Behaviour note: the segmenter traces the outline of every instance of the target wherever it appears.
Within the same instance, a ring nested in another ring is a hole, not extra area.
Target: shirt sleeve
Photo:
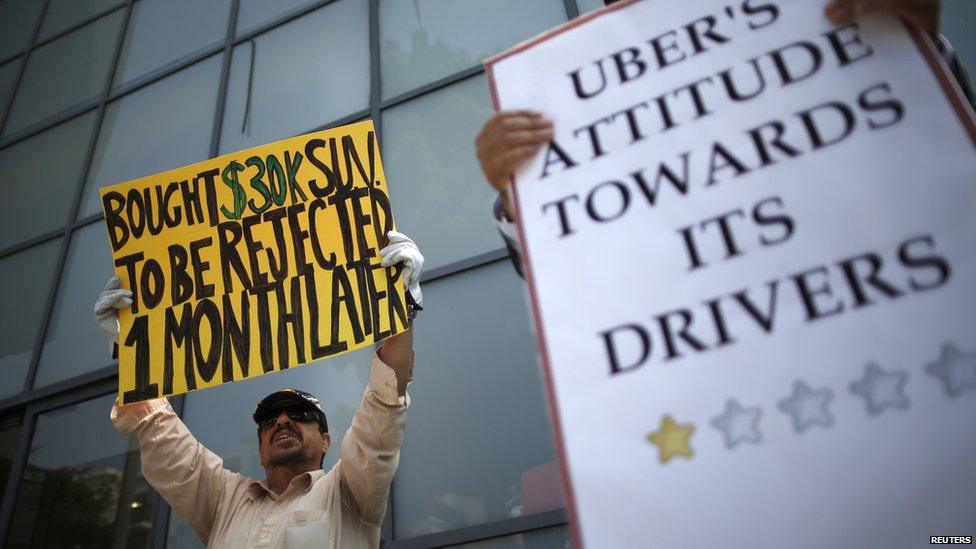
[[[517,227],[515,223],[508,219],[501,202],[501,197],[497,196],[493,205],[493,214],[497,224],[499,232],[504,240],[512,263],[514,268],[520,277],[524,277],[521,264],[521,249]]]
[[[406,410],[410,403],[409,395],[398,396],[396,373],[374,353],[369,382],[360,406],[353,416],[352,423],[341,443],[341,459],[337,465],[340,476],[343,504],[355,512],[364,523],[379,526],[386,511],[389,488],[398,465],[400,447],[404,436]]]
[[[226,484],[239,476],[224,469],[222,459],[207,449],[195,439],[164,397],[125,406],[114,405],[111,414],[111,420],[120,434],[136,436],[140,448],[143,477],[194,529],[202,541],[206,543],[209,538],[222,492]]]

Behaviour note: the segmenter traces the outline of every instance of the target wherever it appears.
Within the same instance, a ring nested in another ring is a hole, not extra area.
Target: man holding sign
[[[287,387],[262,399],[252,414],[259,433],[259,454],[268,478],[259,482],[224,469],[222,459],[202,446],[182,423],[164,397],[112,408],[112,421],[121,433],[136,436],[140,446],[143,476],[192,527],[208,547],[377,547],[390,484],[396,471],[409,399],[406,390],[413,368],[412,330],[407,330],[387,339],[375,354],[368,387],[341,446],[342,457],[328,473],[320,468],[331,443],[325,411],[311,393]],[[402,277],[414,302],[420,306],[422,299],[419,284],[424,258],[410,237],[391,231],[388,245],[379,251],[383,267],[402,266]],[[96,302],[94,316],[100,330],[114,343],[118,343],[117,311],[131,305],[132,292],[119,288],[115,277]]]
[[[119,393],[111,418],[119,432],[138,438],[145,478],[211,547],[377,547],[390,484],[397,467],[413,364],[411,323],[422,300],[419,283],[424,258],[412,240],[395,230],[388,187],[372,122],[368,120],[231,153],[165,172],[99,189],[116,275],[96,302],[94,314],[102,332],[119,348]],[[224,469],[222,459],[203,447],[174,413],[165,397],[282,371],[379,343],[364,398],[341,445],[341,460],[327,473],[320,468],[331,441],[324,410],[312,393],[287,387],[260,400],[253,413],[266,480],[259,482]]]

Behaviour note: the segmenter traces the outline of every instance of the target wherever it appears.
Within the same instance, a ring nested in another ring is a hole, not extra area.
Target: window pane
[[[127,82],[225,39],[231,0],[210,0],[203,2],[196,0],[140,0],[133,5],[133,10],[115,79],[116,84]]]
[[[98,192],[100,187],[122,182],[200,161],[208,157],[221,65],[219,54],[109,104],[107,108],[87,181],[86,195],[79,216],[83,217],[102,212]]]
[[[48,547],[148,547],[150,527],[153,515],[154,493],[141,477],[139,453],[135,444],[116,432],[107,417],[116,395],[108,395],[93,400],[47,412],[38,416],[26,467],[21,481],[5,548]]]
[[[528,3],[523,0],[414,0],[410,2],[399,0],[380,0],[380,37],[383,97],[388,98],[463,69],[479,64],[488,57],[566,20],[563,0],[536,0]]]
[[[382,129],[384,169],[390,180],[391,197],[398,227],[421,245],[430,269],[503,246],[490,211],[496,193],[485,180],[477,161],[474,144],[475,136],[492,112],[484,77],[478,76],[384,112]]]
[[[395,524],[398,539],[495,521],[553,508],[546,503],[560,500],[557,469],[553,462],[555,454],[546,412],[534,340],[528,325],[521,281],[504,261],[425,285],[425,310],[416,326],[416,373],[406,436],[394,488]]]
[[[265,0],[241,0],[237,24],[237,36],[262,24],[283,16],[315,1],[316,0],[279,0],[272,2]]]
[[[44,19],[38,39],[42,40],[47,37],[81,22],[113,6],[120,5],[120,0],[50,0]]]
[[[92,320],[92,308],[96,299],[110,277],[114,274],[111,254],[104,223],[98,222],[76,231],[73,235],[55,304],[43,347],[34,386],[39,387],[110,365],[113,361],[108,344]]]
[[[976,31],[976,4],[970,0],[944,0],[941,18],[941,31],[949,39],[967,70],[971,80],[976,74]]]
[[[225,385],[187,395],[183,416],[185,423],[200,442],[223,458],[225,467],[256,479],[265,479],[265,473],[259,461],[257,431],[251,415],[257,403],[267,395],[284,387],[294,387],[314,394],[320,401],[326,413],[333,441],[324,461],[324,469],[329,470],[339,458],[341,439],[351,424],[352,416],[359,405],[368,380],[373,353],[372,348],[365,348],[346,355],[242,382]],[[202,547],[190,526],[171,512],[168,548]]]
[[[21,431],[22,415],[18,414],[0,419],[0,499],[2,499],[8,485],[8,478],[12,464],[13,458],[19,444],[19,439]]]
[[[476,542],[463,544],[449,547],[459,549],[570,549],[569,533],[566,527],[550,528]]]
[[[604,0],[576,0],[581,15],[589,12],[605,6]]]
[[[24,57],[20,57],[0,66],[0,110],[5,109],[7,101],[12,93],[18,71]]]
[[[61,239],[59,238],[0,259],[0,302],[4,303],[0,310],[0,363],[0,369],[3,373],[3,381],[0,385],[0,399],[22,392],[51,284],[51,277],[60,251]]]
[[[230,152],[300,134],[366,107],[369,93],[369,59],[367,7],[366,0],[341,0],[234,48],[221,139],[220,152]],[[250,105],[248,109],[248,91],[250,87]]]
[[[27,47],[29,41],[43,6],[43,1],[37,0],[2,0],[0,4],[0,49],[0,58],[6,58]]]
[[[105,84],[123,15],[119,10],[48,44],[32,52],[3,134],[10,134],[100,94]]]
[[[67,221],[68,211],[74,198],[95,115],[92,111],[0,151],[0,249],[64,226]]]

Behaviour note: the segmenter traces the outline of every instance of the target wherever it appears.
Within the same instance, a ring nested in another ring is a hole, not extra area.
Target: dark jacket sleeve
[[[971,85],[967,74],[959,58],[954,49],[946,38],[942,35],[938,35],[935,44],[940,55],[959,85],[964,95],[971,106],[976,110],[976,95]]]
[[[502,237],[506,245],[510,259],[515,270],[520,277],[524,278],[521,263],[522,264],[519,244],[514,241],[499,228],[499,233]],[[500,196],[497,196],[493,205],[493,215],[498,223],[504,223],[509,222],[505,213]]]

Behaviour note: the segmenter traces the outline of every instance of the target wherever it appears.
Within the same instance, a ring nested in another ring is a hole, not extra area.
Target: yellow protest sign
[[[302,136],[222,156],[182,168],[101,189],[102,203],[116,270],[123,286],[133,291],[133,307],[120,313],[119,400],[125,403],[186,392],[259,376],[366,346],[406,329],[407,315],[399,267],[381,268],[379,250],[394,226],[387,185],[371,120]]]

